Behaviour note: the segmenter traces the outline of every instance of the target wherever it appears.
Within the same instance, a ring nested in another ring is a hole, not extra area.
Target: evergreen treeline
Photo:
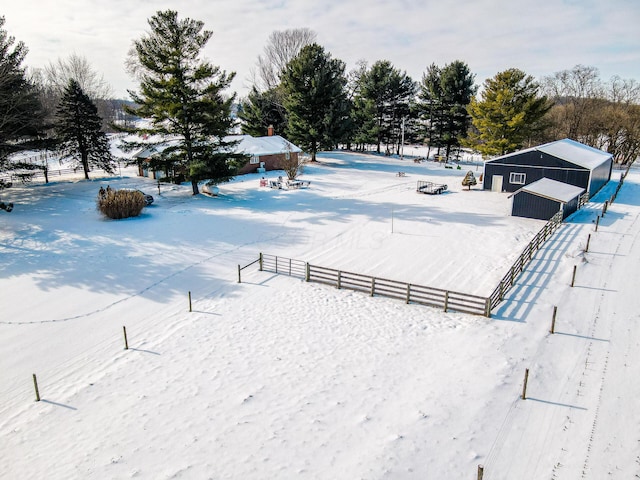
[[[316,152],[342,145],[354,149],[374,148],[378,153],[399,154],[404,143],[427,144],[430,154],[454,159],[464,146],[491,157],[560,138],[570,138],[612,153],[617,163],[630,163],[640,155],[640,86],[637,81],[614,77],[608,82],[602,81],[596,68],[579,65],[538,80],[515,68],[504,70],[478,86],[467,64],[459,60],[440,66],[431,63],[417,82],[386,59],[368,65],[362,62],[352,72],[345,72],[345,64],[316,43],[316,34],[307,28],[274,32],[259,59],[250,93],[237,104],[241,130],[255,136],[266,135],[269,125],[315,157]],[[244,157],[229,153],[234,145],[224,140],[236,125],[231,114],[235,96],[225,92],[235,74],[227,73],[201,57],[202,50],[212,35],[200,20],[179,19],[176,11],[159,11],[149,19],[150,31],[134,42],[125,66],[140,84],[128,102],[110,99],[110,88],[84,59],[75,55],[29,74],[22,64],[28,51],[23,42],[17,41],[4,29],[5,19],[0,16],[0,172],[35,167],[8,161],[11,153],[30,148],[56,149],[82,166],[88,179],[90,168],[113,169],[113,158],[109,155],[104,134],[110,127],[145,135],[170,136],[176,140],[158,159],[162,167],[191,181],[196,194],[198,180],[222,181],[232,176]],[[149,120],[143,128],[130,121],[134,116]],[[8,185],[0,179],[0,190]]]

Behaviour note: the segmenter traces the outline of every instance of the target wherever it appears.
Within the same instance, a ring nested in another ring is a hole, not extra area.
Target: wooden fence
[[[479,315],[487,315],[487,299],[483,297],[452,291],[366,275],[313,265],[308,265],[308,281],[335,286],[340,289],[346,289],[363,292],[373,296],[381,296],[404,301],[410,303],[420,304],[443,309],[445,311],[453,311],[469,313]]]
[[[562,211],[559,211],[552,217],[525,248],[522,253],[489,297],[487,307],[489,312],[494,307],[503,299],[506,292],[512,287],[519,276],[524,270],[535,254],[552,234],[559,228],[563,221]]]
[[[243,267],[238,266],[239,282],[241,270],[256,263],[260,263],[260,270],[302,278],[306,281],[334,286],[339,289],[346,289],[366,293],[372,296],[380,296],[400,300],[409,303],[441,308],[445,311],[454,311],[490,317],[492,309],[501,301],[531,260],[535,254],[562,224],[562,212],[558,211],[544,226],[527,246],[490,296],[485,297],[383,278],[315,265],[299,260],[260,253],[259,259]]]
[[[455,311],[488,316],[487,305],[487,299],[483,297],[382,278],[313,265],[303,261],[261,253],[259,258],[260,270],[302,278],[306,281],[334,286],[339,289],[345,289],[363,292],[373,296],[379,296],[401,300],[410,303],[418,304],[441,308],[445,311]]]
[[[76,168],[56,169],[57,170],[47,169],[48,170],[41,169],[17,171],[7,174],[0,175],[0,177],[7,182],[26,182],[38,179],[43,179],[47,183],[53,178],[71,175],[81,174],[84,175],[83,171],[81,167]]]
[[[302,261],[260,253],[260,270],[299,277],[309,282],[314,282],[366,293],[372,296],[376,295],[401,300],[407,302],[441,308],[445,311],[456,311],[490,317],[492,309],[498,305],[537,252],[562,224],[563,219],[562,211],[558,211],[544,226],[527,246],[490,295],[485,297],[370,276],[310,264]],[[579,207],[583,206],[589,201],[588,192],[579,197]],[[613,202],[623,183],[627,171],[622,176],[615,193],[611,200]]]

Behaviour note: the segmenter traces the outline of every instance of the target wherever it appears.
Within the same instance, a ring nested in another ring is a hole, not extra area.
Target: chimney
[[[268,128],[268,136],[273,136],[274,134],[274,129],[273,125],[269,125]]]

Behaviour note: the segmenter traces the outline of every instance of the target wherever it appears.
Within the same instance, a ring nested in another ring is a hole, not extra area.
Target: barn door
[[[492,178],[492,186],[491,190],[494,192],[502,192],[503,182],[503,176],[501,175],[493,175]]]

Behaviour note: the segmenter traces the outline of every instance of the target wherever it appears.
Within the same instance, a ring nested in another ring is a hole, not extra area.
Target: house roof
[[[302,150],[297,146],[278,135],[261,137],[253,137],[249,135],[232,135],[224,138],[225,141],[230,142],[235,141],[240,142],[232,149],[236,153],[243,153],[249,155],[258,155],[256,156],[279,154],[288,152],[293,152],[300,153]],[[178,140],[169,140],[165,142],[156,144],[142,149],[133,155],[134,158],[148,158],[163,151],[170,146],[177,144]]]
[[[608,161],[612,158],[612,154],[603,151],[569,139],[563,139],[534,147],[507,154],[487,161],[488,162],[498,162],[502,159],[519,155],[526,152],[537,151],[547,154],[574,164],[587,169],[591,170]]]
[[[238,135],[228,137],[228,140],[240,140],[239,144],[235,148],[236,152],[251,155],[269,155],[290,152],[300,153],[302,150],[297,146],[278,135],[258,137],[253,137],[249,135]]]
[[[512,196],[521,192],[525,192],[561,202],[566,203],[574,199],[585,191],[583,188],[561,182],[547,178],[543,178],[521,188],[512,194]]]

